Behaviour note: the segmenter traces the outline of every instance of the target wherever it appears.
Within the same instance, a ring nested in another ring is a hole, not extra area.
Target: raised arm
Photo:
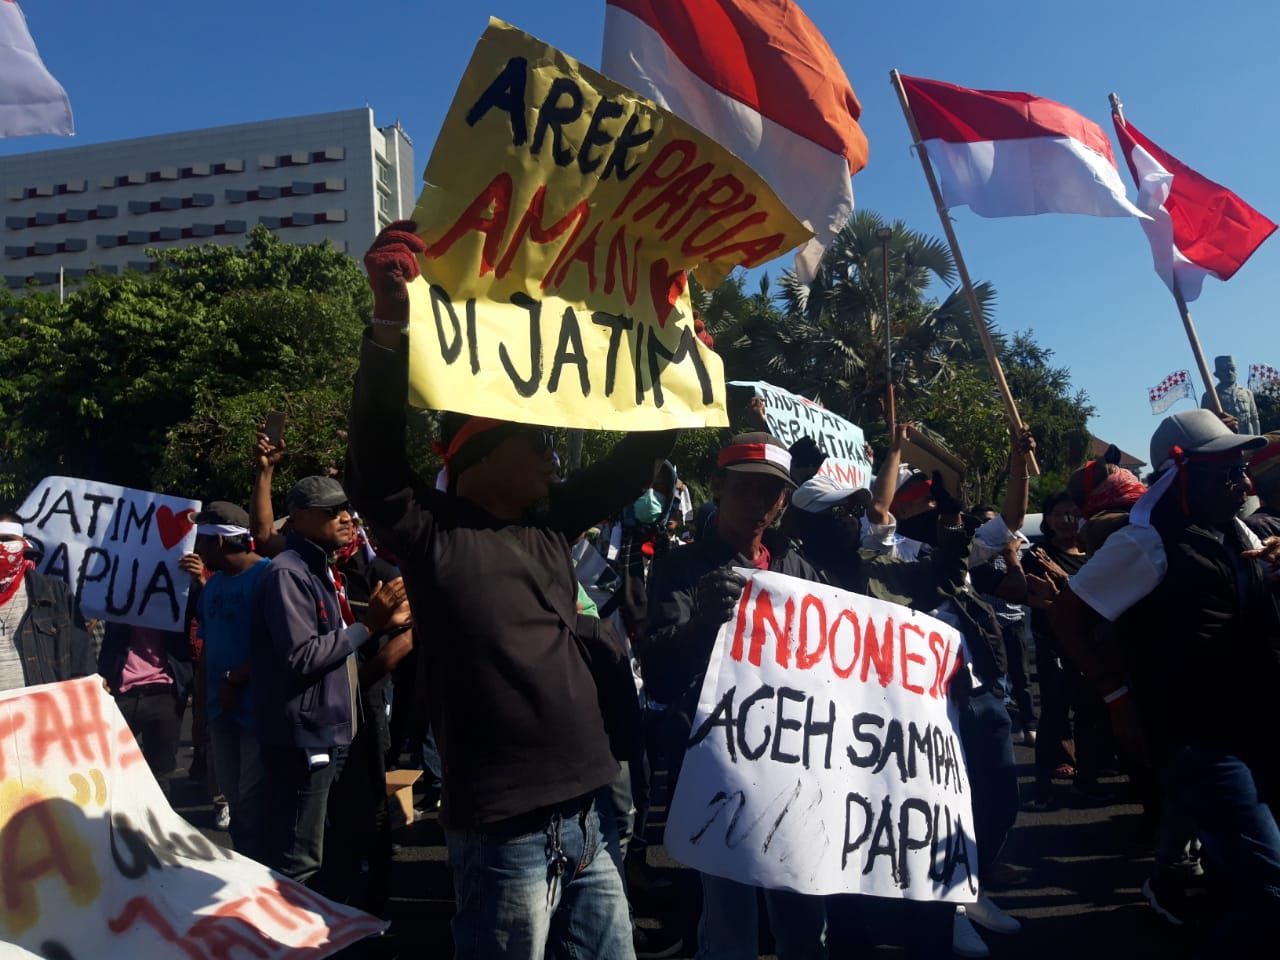
[[[870,524],[883,525],[889,522],[891,505],[896,491],[897,474],[901,461],[902,446],[910,436],[911,427],[909,423],[899,423],[893,436],[890,448],[876,476],[872,492],[872,499],[867,508],[866,515]]]
[[[417,255],[425,248],[411,221],[397,221],[382,231],[364,258],[375,300],[373,320],[361,344],[360,363],[355,380],[350,418],[344,487],[357,511],[367,520],[381,541],[396,554],[407,555],[410,546],[432,521],[427,506],[435,491],[410,468],[405,449],[408,356],[406,338],[409,316],[407,282],[418,275]]]
[[[257,436],[255,451],[256,470],[250,499],[250,532],[255,544],[255,552],[266,557],[273,557],[283,550],[285,537],[275,529],[271,494],[274,470],[284,454],[285,444],[283,437],[276,443],[272,443],[265,432],[260,431]]]
[[[651,486],[663,462],[669,455],[679,434],[678,430],[631,433],[618,442],[605,458],[576,473],[568,480],[552,488],[551,524],[572,540],[595,524],[616,513]]]
[[[1029,427],[1024,426],[1020,434],[1013,440],[1009,461],[1009,475],[1001,515],[1009,532],[1014,533],[1020,530],[1025,520],[1028,503],[1030,473],[1028,467],[1028,459],[1030,454],[1034,453],[1036,446],[1034,437]]]

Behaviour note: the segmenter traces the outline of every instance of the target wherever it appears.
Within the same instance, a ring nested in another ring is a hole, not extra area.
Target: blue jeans
[[[758,888],[708,874],[701,874],[703,902],[698,931],[697,960],[756,960],[759,954],[757,907]],[[828,953],[826,942],[826,914],[824,898],[783,891],[764,890],[764,897],[779,960],[826,960]]]
[[[1202,949],[1205,957],[1248,956],[1255,945],[1273,941],[1280,932],[1280,829],[1271,808],[1260,799],[1256,776],[1250,766],[1223,746],[1193,745],[1180,748],[1169,756],[1163,770],[1171,806],[1194,821],[1206,855],[1215,862],[1233,885],[1230,909]]]
[[[562,960],[634,960],[631,926],[616,850],[616,828],[611,814],[601,817],[594,802],[568,804],[523,833],[497,833],[484,830],[445,830],[448,857],[454,880],[456,908],[452,926],[456,960]]]
[[[1009,833],[1015,822],[1020,803],[1017,771],[1011,735],[1011,722],[1004,700],[1003,688],[997,683],[990,691],[969,694],[961,700],[959,730],[970,785],[978,859],[977,870],[984,873],[996,863]]]

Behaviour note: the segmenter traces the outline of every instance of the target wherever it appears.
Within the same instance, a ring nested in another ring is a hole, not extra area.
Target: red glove
[[[408,306],[407,283],[421,274],[417,257],[427,246],[414,232],[417,226],[413,221],[401,220],[392,223],[382,230],[363,258],[374,299],[374,316],[385,321],[408,324]]]

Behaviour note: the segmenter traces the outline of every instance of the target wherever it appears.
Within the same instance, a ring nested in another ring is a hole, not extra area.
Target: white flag
[[[1181,370],[1170,374],[1159,384],[1149,390],[1149,398],[1153,414],[1157,415],[1163,413],[1179,400],[1185,398],[1195,399],[1189,370]]]
[[[65,90],[49,72],[40,58],[22,12],[15,0],[0,0],[0,138],[39,134],[74,135],[70,104]]]

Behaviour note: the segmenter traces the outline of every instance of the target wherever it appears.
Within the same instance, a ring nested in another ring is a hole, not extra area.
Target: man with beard
[[[1280,832],[1272,806],[1280,777],[1272,740],[1280,720],[1274,691],[1280,686],[1280,612],[1272,576],[1280,551],[1280,538],[1261,542],[1237,517],[1249,493],[1247,453],[1265,447],[1267,438],[1233,433],[1214,413],[1198,409],[1166,417],[1151,440],[1151,463],[1158,464],[1156,481],[1131,509],[1129,524],[1115,532],[1070,581],[1049,610],[1056,636],[1081,645],[1102,620],[1113,622],[1123,673],[1092,676],[1118,727],[1140,734],[1146,744],[1123,738],[1151,758],[1173,811],[1193,822],[1205,852],[1233,887],[1227,910],[1202,956],[1247,956],[1280,933]],[[1162,915],[1161,899],[1173,892],[1158,872],[1144,886],[1144,895]]]
[[[734,566],[778,572],[803,579],[821,581],[821,576],[786,538],[770,529],[786,502],[786,490],[792,486],[790,453],[774,437],[762,431],[735,435],[720,452],[712,488],[718,492],[719,508],[714,520],[694,544],[655,559],[649,578],[648,627],[637,645],[647,690],[660,701],[671,704],[671,762],[676,768],[683,756],[698,696],[719,629],[732,615],[747,581],[733,570]],[[699,957],[720,958],[757,955],[757,889],[728,879],[702,874],[703,905],[699,929]],[[780,960],[814,960],[827,957],[825,908],[822,898],[775,890],[763,891]]]

